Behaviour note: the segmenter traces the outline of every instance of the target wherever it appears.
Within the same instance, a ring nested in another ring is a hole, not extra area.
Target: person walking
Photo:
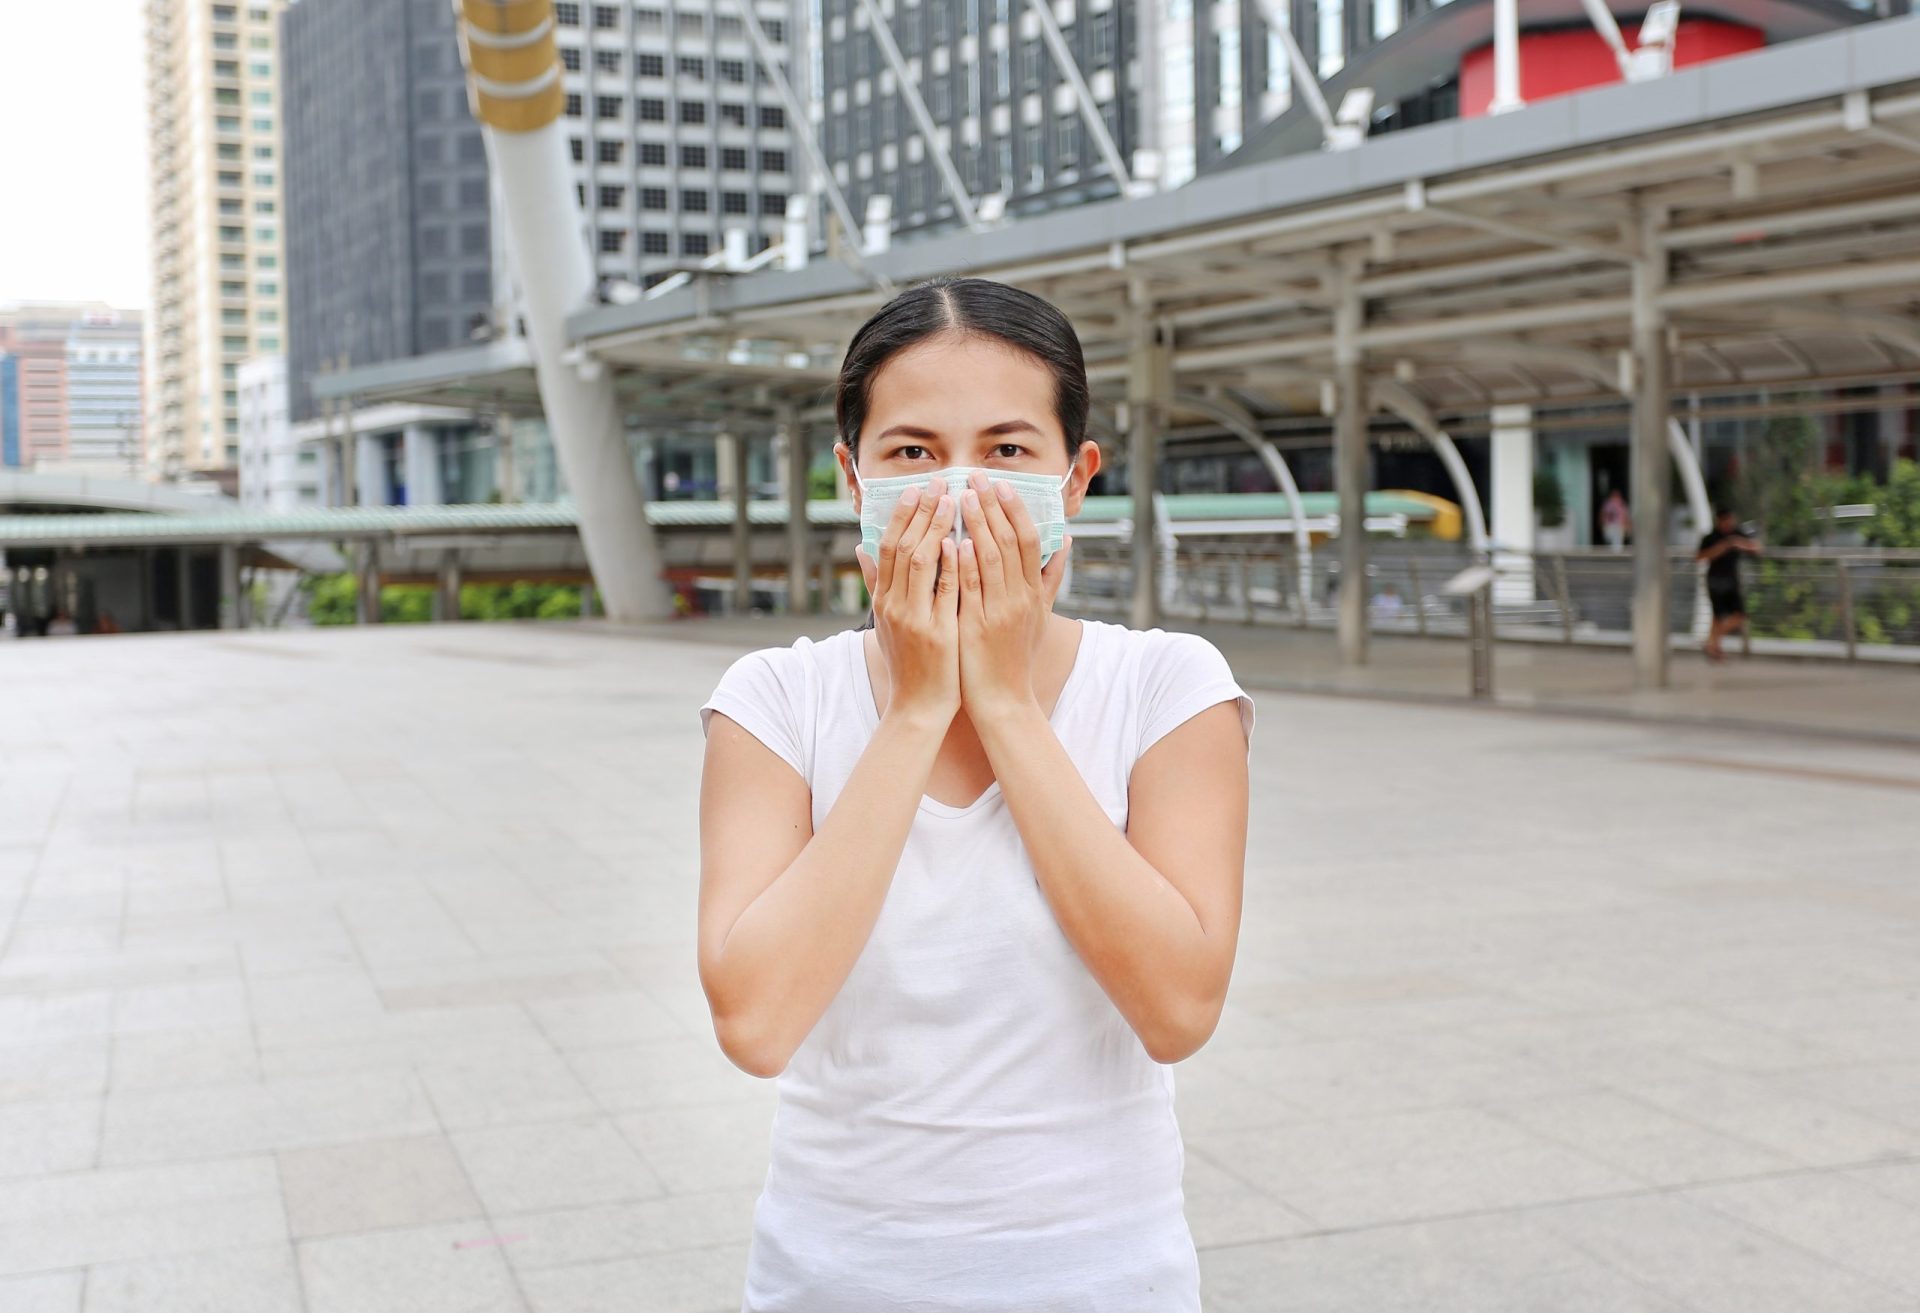
[[[1203,1046],[1221,1017],[1239,929],[1249,804],[1248,759],[1254,708],[1218,649],[1200,636],[1059,616],[1052,609],[1072,544],[1065,531],[1102,459],[1086,432],[1090,397],[1080,343],[1065,315],[1040,297],[984,279],[944,277],[899,293],[852,337],[837,382],[835,456],[853,488],[863,536],[857,556],[874,604],[867,626],[745,654],[729,667],[704,706],[698,968],[721,1049],[742,1070],[778,1081],[769,1170],[754,1209],[742,1313],[1198,1313],[1200,1275],[1184,1202],[1172,1067]]]
[[[1616,552],[1622,551],[1631,532],[1631,512],[1627,501],[1618,488],[1614,488],[1604,499],[1600,515],[1603,535],[1610,549]]]
[[[1694,561],[1707,563],[1706,582],[1712,614],[1712,624],[1702,649],[1709,660],[1717,664],[1725,660],[1722,640],[1726,634],[1746,628],[1747,616],[1738,568],[1739,556],[1743,554],[1759,556],[1761,548],[1752,539],[1737,532],[1736,517],[1732,511],[1722,508],[1716,514],[1714,526],[1701,540]]]

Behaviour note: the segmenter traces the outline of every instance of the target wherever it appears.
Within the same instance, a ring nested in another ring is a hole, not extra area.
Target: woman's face
[[[930,473],[953,465],[1060,475],[1075,473],[1062,492],[1068,517],[1078,512],[1088,483],[1101,464],[1096,443],[1085,441],[1072,461],[1055,411],[1052,373],[1033,357],[988,337],[940,335],[891,356],[873,378],[859,442],[857,469],[863,479]],[[844,471],[850,468],[851,455],[843,441],[835,450]],[[848,478],[857,504],[861,490]]]

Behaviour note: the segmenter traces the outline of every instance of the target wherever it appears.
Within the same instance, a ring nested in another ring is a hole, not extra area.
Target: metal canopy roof
[[[1702,392],[1914,378],[1920,365],[1920,16],[1820,36],[1679,71],[1655,82],[1594,88],[1494,118],[1449,121],[1386,135],[1351,151],[1299,156],[1205,177],[1175,191],[1025,219],[999,230],[902,243],[866,262],[894,286],[956,270],[1013,281],[1058,303],[1079,329],[1099,399],[1122,398],[1133,304],[1143,302],[1174,331],[1176,388],[1238,398],[1256,414],[1317,413],[1332,364],[1333,278],[1350,269],[1367,304],[1361,334],[1376,400],[1445,415],[1506,403],[1579,404],[1620,400],[1620,355],[1630,345],[1632,263],[1646,215],[1672,259],[1662,302],[1676,349],[1673,388]],[[583,311],[569,326],[585,350],[677,403],[753,415],[784,405],[818,407],[850,333],[890,294],[839,263],[819,262],[801,271],[711,276],[656,299]]]

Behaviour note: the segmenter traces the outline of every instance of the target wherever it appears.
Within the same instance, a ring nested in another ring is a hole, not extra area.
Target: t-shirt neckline
[[[878,729],[880,717],[876,702],[876,691],[864,655],[864,629],[849,630],[853,680],[863,719],[870,735]],[[1061,713],[1084,680],[1085,671],[1091,666],[1088,652],[1098,623],[1081,617],[1077,622],[1080,627],[1080,637],[1072,664],[1049,716],[1049,723],[1057,730]],[[945,818],[956,818],[968,816],[988,805],[1001,794],[1001,782],[996,777],[980,795],[963,807],[943,802],[923,793],[919,802],[919,810]]]

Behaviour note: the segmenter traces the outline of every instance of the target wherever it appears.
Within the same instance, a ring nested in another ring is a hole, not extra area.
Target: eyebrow
[[[996,436],[1019,432],[1026,432],[1038,435],[1042,432],[1036,425],[1025,419],[1016,418],[1001,422],[981,430],[981,435]],[[935,431],[909,424],[895,424],[875,436],[875,441],[897,436],[924,439],[938,439],[941,435]]]

